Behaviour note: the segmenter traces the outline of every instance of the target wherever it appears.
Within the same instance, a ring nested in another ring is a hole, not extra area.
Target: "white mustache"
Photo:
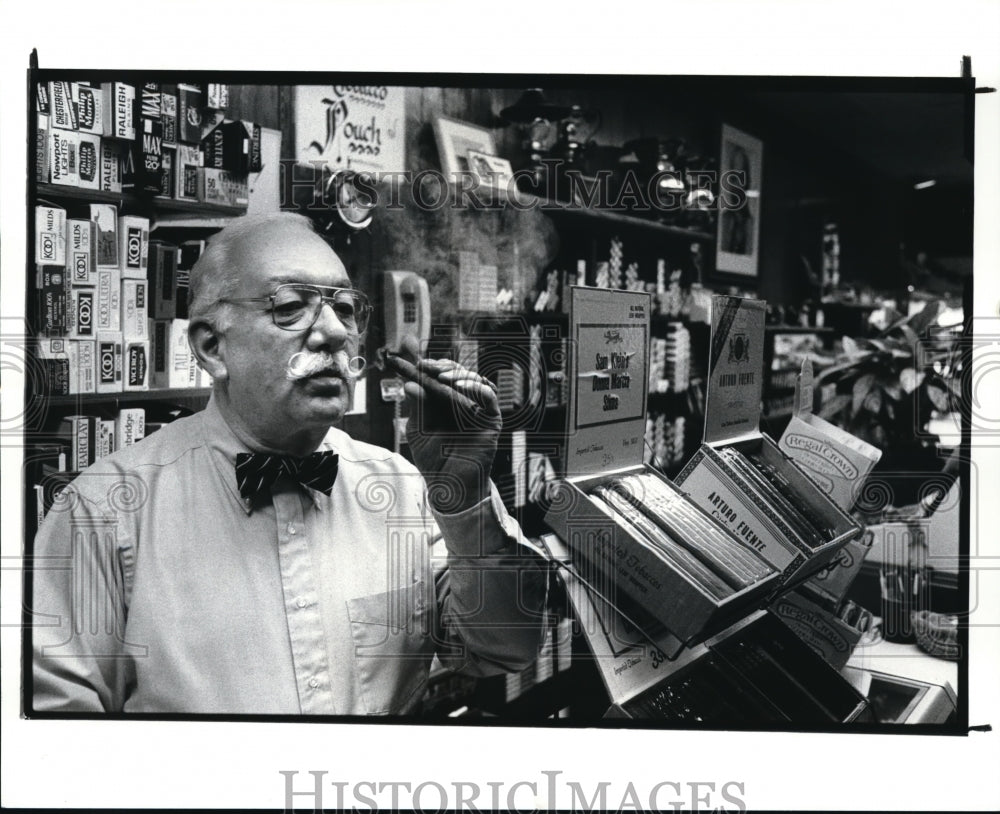
[[[345,380],[354,380],[360,377],[366,366],[366,360],[361,356],[349,357],[345,351],[339,351],[334,354],[324,351],[319,352],[301,351],[291,355],[286,368],[286,377],[290,380],[306,378],[328,369]]]

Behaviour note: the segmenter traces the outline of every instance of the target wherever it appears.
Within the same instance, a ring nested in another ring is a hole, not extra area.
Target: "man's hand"
[[[456,513],[477,504],[489,494],[489,478],[502,423],[497,396],[488,380],[450,360],[419,359],[416,341],[407,336],[399,355],[387,355],[386,362],[405,379],[404,389],[411,407],[407,435],[414,462],[425,478],[431,503],[439,512]]]

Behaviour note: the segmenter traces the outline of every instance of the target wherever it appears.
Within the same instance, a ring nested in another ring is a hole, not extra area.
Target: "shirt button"
[[[297,534],[297,527],[292,523],[287,524],[287,531],[289,535],[293,535]]]
[[[308,682],[310,687],[314,689],[318,688],[320,686],[320,682],[318,678],[313,677]]]
[[[305,608],[308,604],[307,600],[303,597],[298,597],[296,600],[296,604],[298,608]]]

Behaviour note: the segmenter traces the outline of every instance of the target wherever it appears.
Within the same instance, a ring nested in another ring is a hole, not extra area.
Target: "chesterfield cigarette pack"
[[[81,133],[88,133],[99,136],[104,135],[104,98],[102,89],[81,84],[76,87],[76,105],[78,128]]]
[[[101,180],[101,138],[97,135],[81,132],[77,134],[78,142],[77,168],[78,174],[78,186],[82,189],[89,189],[96,190],[100,188]]]
[[[69,339],[84,340],[94,340],[96,335],[96,290],[91,287],[78,288],[74,287],[69,290],[68,309],[68,326],[67,335]]]
[[[785,585],[799,583],[829,565],[845,545],[861,533],[861,527],[822,492],[759,428],[763,367],[765,302],[715,295],[712,306],[712,322],[704,442],[676,479],[677,486],[784,574]]]
[[[188,321],[183,319],[154,320],[152,343],[153,362],[152,383],[155,388],[183,388],[196,386],[192,374],[192,354],[188,340]]]
[[[176,147],[178,142],[178,101],[176,93],[176,88],[164,86],[161,95],[161,120],[163,132],[163,144],[167,147]]]
[[[121,331],[99,331],[97,335],[97,354],[96,358],[97,372],[96,393],[113,393],[122,392],[122,357],[123,347]]]
[[[97,281],[96,272],[96,230],[92,221],[81,219],[71,219],[67,220],[68,257],[67,268],[70,275],[70,281],[72,286],[95,286]]]
[[[174,163],[175,182],[174,187],[174,194],[177,199],[182,200],[197,201],[199,192],[199,175],[198,171],[202,166],[202,154],[199,148],[195,146],[180,144],[177,148]]]
[[[92,340],[77,341],[60,338],[40,339],[38,355],[38,359],[45,372],[45,378],[49,395],[68,395],[92,393],[96,392],[96,343]]]
[[[35,262],[40,265],[64,266],[66,262],[66,211],[60,207],[48,206],[35,206]]]
[[[136,136],[134,114],[135,98],[135,86],[120,82],[102,83],[101,89],[103,96],[104,114],[103,129],[106,136],[127,141],[134,140]]]
[[[178,141],[196,145],[200,143],[202,135],[202,93],[200,88],[190,85],[178,84],[177,88],[178,102]]]
[[[121,299],[121,326],[123,339],[127,341],[148,341],[148,284],[146,280],[128,279],[123,279],[121,284],[122,288]]]
[[[147,279],[148,260],[149,220],[143,217],[130,215],[119,216],[118,230],[119,234],[119,263],[123,279]]]
[[[37,278],[38,287],[39,331],[43,336],[66,336],[69,328],[69,285],[65,266],[39,266]]]
[[[150,371],[149,367],[150,345],[148,340],[125,339],[123,345],[123,388],[124,392],[137,391],[148,391],[150,382]]]
[[[127,408],[119,411],[115,421],[115,450],[136,444],[145,436],[145,410],[141,408]]]
[[[77,116],[73,101],[72,82],[49,82],[49,93],[52,127],[67,130],[78,130]]]
[[[78,187],[80,182],[78,170],[79,133],[67,130],[61,130],[53,127],[48,132],[47,136],[48,150],[48,163],[51,183],[65,186]]]
[[[98,268],[97,273],[96,300],[96,326],[98,331],[121,331],[121,274],[119,268]]]
[[[122,185],[121,181],[123,158],[128,149],[127,144],[109,139],[103,138],[100,145],[100,163],[99,190],[118,194],[122,192]]]
[[[592,585],[600,585],[603,597],[646,632],[667,630],[678,646],[698,641],[763,605],[780,580],[777,570],[686,497],[663,476],[642,462],[648,386],[650,296],[645,293],[570,287],[570,358],[566,368],[570,380],[564,479],[555,487],[545,521],[567,544],[579,575]]]
[[[95,268],[118,268],[118,219],[117,208],[112,204],[97,204],[91,203],[89,207],[90,217],[94,237],[95,257]]]

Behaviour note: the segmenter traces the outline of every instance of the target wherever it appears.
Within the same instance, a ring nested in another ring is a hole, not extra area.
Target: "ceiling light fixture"
[[[936,180],[932,179],[914,184],[914,189],[917,190],[927,189],[936,185]]]

